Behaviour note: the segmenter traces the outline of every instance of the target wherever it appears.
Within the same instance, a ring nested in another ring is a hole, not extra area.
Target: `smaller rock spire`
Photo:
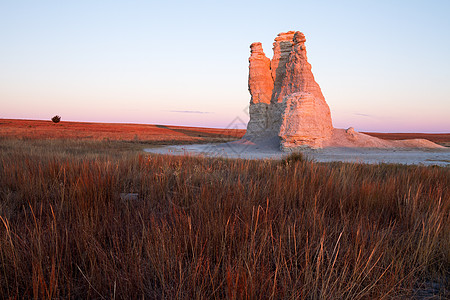
[[[272,92],[273,86],[273,82],[270,71],[270,59],[265,56],[261,43],[257,42],[250,45],[251,53],[249,60],[249,84],[248,82],[249,91],[252,97],[251,99],[251,103],[270,103]]]

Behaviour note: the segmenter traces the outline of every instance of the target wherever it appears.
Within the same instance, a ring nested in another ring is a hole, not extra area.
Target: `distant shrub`
[[[52,119],[51,119],[53,123],[59,123],[61,119],[62,118],[58,115],[54,115],[56,116],[52,117]]]

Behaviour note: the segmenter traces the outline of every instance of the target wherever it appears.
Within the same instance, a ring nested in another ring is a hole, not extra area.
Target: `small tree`
[[[55,115],[51,120],[55,123],[59,123],[61,119],[62,118],[58,115]]]

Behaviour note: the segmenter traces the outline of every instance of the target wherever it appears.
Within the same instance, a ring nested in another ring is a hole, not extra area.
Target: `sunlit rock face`
[[[271,74],[271,70],[270,66],[271,62],[265,55],[262,48],[261,43],[254,43],[250,45],[251,55],[249,59],[249,71],[248,88],[251,95],[250,108],[250,120],[247,127],[247,134],[254,136],[263,134],[267,125],[268,116],[267,115],[272,95],[273,85],[273,80]]]
[[[273,84],[273,80],[271,74],[271,63],[270,59],[266,57],[263,51],[261,43],[253,43],[250,47],[251,51],[251,55],[249,59],[249,81],[248,85],[251,96],[251,103],[255,104],[258,103],[264,103],[269,104],[272,96]]]
[[[291,148],[304,147],[322,147],[323,142],[331,137],[333,130],[330,111],[319,86],[315,81],[311,70],[311,66],[307,60],[305,45],[305,36],[300,32],[291,31],[278,34],[273,45],[274,56],[271,61],[265,56],[260,43],[252,43],[251,48],[251,55],[249,61],[249,90],[252,97],[250,103],[250,120],[247,128],[247,132],[244,138],[248,139],[269,138],[275,136],[279,137],[281,149],[289,152]]]

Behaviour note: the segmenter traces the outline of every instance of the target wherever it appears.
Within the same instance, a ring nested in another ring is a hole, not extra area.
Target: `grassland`
[[[95,141],[107,140],[126,141],[148,143],[156,145],[222,142],[240,138],[245,134],[245,130],[192,127],[158,125],[105,123],[65,122],[54,124],[50,121],[34,120],[24,120],[0,119],[0,137],[35,139],[68,139],[97,140]],[[430,133],[390,133],[362,132],[372,136],[389,140],[397,139],[398,140],[419,138],[428,140],[446,146],[450,146],[450,133],[428,134]]]
[[[50,121],[34,120],[22,120],[0,119],[0,138],[10,138],[52,140],[58,139],[73,140],[106,141],[121,141],[137,143],[146,143],[152,145],[185,144],[192,143],[205,143],[224,142],[240,138],[245,132],[245,130],[190,127],[158,125],[134,124],[106,123],[64,122],[55,124]]]
[[[252,161],[147,155],[141,152],[142,148],[169,141],[165,136],[143,139],[109,138],[86,131],[86,137],[50,138],[45,132],[28,137],[4,134],[0,141],[0,292],[2,298],[102,298],[112,299],[147,298],[186,299],[199,298],[224,299],[262,298],[285,299],[372,299],[450,297],[450,169],[438,167],[328,163],[315,163],[294,155],[284,161]],[[199,138],[228,139],[232,137],[221,134]],[[193,142],[184,138],[169,137],[174,142]],[[138,194],[136,199],[124,197],[128,192]]]

